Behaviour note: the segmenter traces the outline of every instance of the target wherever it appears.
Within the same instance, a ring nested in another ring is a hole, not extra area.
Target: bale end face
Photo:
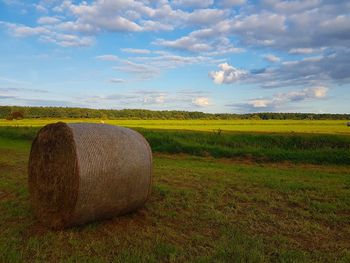
[[[28,168],[29,176],[28,181],[32,207],[37,217],[42,223],[55,229],[65,228],[68,225],[72,216],[77,200],[79,184],[79,171],[75,145],[71,129],[65,123],[59,122],[60,123],[50,124],[41,129],[32,144]]]

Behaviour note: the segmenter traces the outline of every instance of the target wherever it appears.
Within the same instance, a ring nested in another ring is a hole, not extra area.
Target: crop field
[[[63,121],[68,123],[73,122],[90,122],[99,123],[103,122],[107,124],[117,125],[134,128],[158,129],[173,130],[213,131],[248,132],[271,133],[289,133],[293,132],[298,133],[312,133],[335,134],[346,134],[350,135],[350,127],[347,128],[346,121],[342,120],[287,120],[112,120],[90,119],[28,119],[7,121],[9,120],[0,119],[0,126],[43,126],[47,124],[59,121]]]
[[[345,262],[350,262],[350,130],[343,121],[251,121],[233,120],[229,121],[129,120],[104,120],[108,123],[136,128],[150,143],[154,154],[153,185],[151,198],[145,207],[136,212],[116,218],[60,231],[53,231],[40,225],[33,216],[28,199],[27,180],[27,164],[31,141],[40,127],[56,120],[48,119],[9,121],[0,120],[0,262]],[[102,120],[75,120],[64,120],[98,122]]]

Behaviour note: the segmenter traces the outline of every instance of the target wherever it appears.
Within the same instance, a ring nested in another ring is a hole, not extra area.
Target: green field
[[[350,135],[350,127],[346,127],[346,121],[342,120],[326,120],[328,121],[318,120],[311,121],[305,120],[112,120],[90,119],[32,119],[14,120],[10,121],[2,119],[0,122],[0,126],[42,126],[46,124],[59,121],[70,122],[92,122],[99,123],[103,122],[109,124],[135,128],[157,129],[176,130],[212,131],[222,130],[222,131],[276,133],[289,133],[293,132],[298,133],[313,133],[336,134],[346,134]]]
[[[31,141],[40,127],[0,127],[0,262],[350,262],[350,136],[346,126],[340,121],[150,121],[123,120],[105,122],[137,128],[151,144],[154,155],[154,180],[151,199],[143,209],[128,215],[62,231],[52,231],[40,225],[33,216],[28,200],[26,168]],[[57,120],[22,120],[9,122],[0,120],[1,126],[39,126]]]
[[[187,130],[173,129],[166,129],[167,126],[161,125],[162,121],[158,124],[158,128],[150,129],[151,125],[144,125],[147,121],[141,121],[138,127],[132,127],[142,133],[151,145],[153,152],[176,154],[183,153],[198,156],[211,156],[217,158],[232,158],[249,159],[258,162],[277,162],[286,161],[296,163],[331,164],[346,164],[350,165],[350,136],[345,134],[301,133],[292,132],[286,133],[277,132],[283,125],[274,125],[275,129],[274,132],[250,132],[224,131],[220,128],[207,131],[203,130],[211,125],[211,122],[216,123],[216,121],[207,121],[209,125],[194,126],[194,130],[190,130],[190,125]],[[41,126],[32,125],[40,122],[24,120],[19,122],[10,122],[13,123],[21,123],[22,126],[0,127],[0,133],[3,138],[16,139],[25,139],[32,140]],[[253,125],[246,124],[250,129],[254,129]],[[124,121],[129,125],[135,121]],[[41,120],[41,122],[49,123],[49,120]],[[182,121],[174,121],[174,123],[182,123]],[[151,123],[156,123],[156,121],[149,121]],[[319,127],[325,129],[324,125]],[[300,126],[292,125],[295,128]],[[179,125],[181,128],[184,124]],[[199,128],[203,129],[198,132]]]

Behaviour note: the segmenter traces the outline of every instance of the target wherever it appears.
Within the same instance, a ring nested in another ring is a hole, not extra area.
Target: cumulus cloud
[[[271,100],[265,99],[252,99],[247,102],[247,105],[249,105],[253,107],[254,108],[264,108],[268,107],[271,103]]]
[[[48,13],[48,10],[45,6],[38,4],[35,5],[36,11],[37,11],[41,13]]]
[[[254,36],[258,39],[266,39],[266,36],[269,36],[280,33],[285,32],[286,28],[285,21],[286,23],[286,17],[282,15],[271,13],[265,13],[253,14],[240,18],[235,18],[231,21],[226,21],[230,23],[229,28],[230,32],[244,33],[248,39],[250,35]],[[262,36],[265,35],[265,37]]]
[[[216,23],[222,20],[227,16],[230,14],[226,10],[214,9],[200,9],[194,11],[187,16],[187,21],[191,24],[205,25],[209,25],[215,23]]]
[[[251,82],[259,83],[263,87],[268,88],[292,86],[308,86],[317,84],[318,85],[342,84],[347,83],[350,79],[347,69],[350,65],[350,50],[342,50],[340,49],[329,55],[313,57],[309,57],[301,60],[283,62],[279,67],[273,69],[269,69],[264,72],[264,74],[257,75],[250,79]]]
[[[210,29],[201,29],[192,32],[186,36],[184,36],[174,40],[169,40],[159,39],[154,42],[154,44],[165,47],[177,50],[184,51],[188,51],[196,53],[201,53],[210,55],[214,56],[217,55],[221,55],[229,53],[239,53],[244,51],[244,49],[235,47],[228,38],[224,37]]]
[[[319,86],[321,87],[316,87],[305,89],[307,94],[309,98],[322,98],[326,97],[327,93],[329,89],[327,87]]]
[[[32,26],[16,24],[7,24],[13,36],[18,37],[38,36],[42,39],[46,39],[50,42],[57,44],[64,47],[92,45],[94,42],[92,36],[106,31],[111,32],[137,32],[167,30],[172,30],[175,25],[179,25],[189,19],[190,13],[178,9],[174,9],[167,3],[161,1],[155,6],[145,1],[114,1],[110,0],[104,1],[93,1],[89,2],[83,1],[79,2],[68,0],[63,1],[41,1],[33,7],[39,12],[43,12],[52,15],[39,18],[37,21],[37,26]],[[75,36],[75,41],[61,41],[58,39],[68,35]],[[199,18],[195,15],[197,11],[193,11],[194,14],[192,18],[194,21],[200,23]],[[213,17],[214,14],[207,12],[208,17]],[[79,34],[86,34],[90,36],[82,36]],[[219,14],[222,11],[218,10]]]
[[[192,100],[192,104],[199,107],[206,107],[211,105],[210,101],[208,97],[197,97],[193,99]]]
[[[267,54],[262,57],[266,60],[266,61],[274,63],[279,62],[282,60],[278,57],[272,54]]]
[[[286,1],[266,0],[262,2],[266,5],[264,6],[269,6],[272,10],[277,11],[277,12],[286,14],[286,13],[290,14],[294,13],[312,9],[320,5],[321,1],[320,0],[316,0],[300,1],[301,0]]]
[[[211,44],[213,38],[237,39],[242,46],[243,45],[275,48],[293,53],[306,53],[318,48],[334,46],[341,47],[349,46],[350,19],[348,15],[350,11],[350,6],[347,1],[322,1],[318,0],[302,1],[298,0],[288,1],[265,0],[251,5],[245,0],[224,0],[214,6],[214,0],[175,0],[170,2],[166,1],[115,1],[111,0],[101,1],[66,1],[40,1],[35,6],[51,15],[38,19],[38,26],[18,25],[13,30],[14,36],[32,36],[46,34],[47,30],[58,34],[66,35],[86,34],[95,35],[105,31],[114,32],[130,32],[134,33],[148,31],[175,30],[179,28],[194,29],[193,33],[203,29],[207,35],[207,39],[189,34],[180,36],[176,40],[162,39],[158,42],[164,46],[183,50],[206,51],[219,52],[223,46]],[[229,10],[231,7],[245,5],[238,13]],[[21,2],[8,0],[7,4]],[[50,42],[61,44],[60,40]]]
[[[208,7],[214,4],[214,0],[174,0],[170,3],[172,3],[172,5],[182,7],[187,7],[204,8]]]
[[[233,7],[243,5],[246,3],[246,0],[222,0],[220,4],[224,6],[225,7]]]
[[[155,43],[159,45],[175,49],[182,50],[186,50],[196,52],[200,52],[209,51],[212,49],[211,46],[204,41],[201,42],[194,38],[192,38],[188,36],[184,36],[176,40],[165,40],[161,39],[156,41]]]
[[[82,36],[73,34],[59,33],[46,26],[41,26],[33,27],[16,24],[3,22],[0,22],[0,26],[2,24],[6,26],[12,35],[16,37],[23,37],[21,38],[27,37],[38,36],[40,41],[54,43],[62,47],[80,47],[91,46],[94,42],[94,38],[87,36]]]
[[[303,101],[310,101],[314,100],[323,99],[327,97],[328,88],[323,86],[316,87],[311,87],[285,93],[278,93],[270,98],[257,98],[249,100],[244,103],[235,103],[226,105],[242,112],[270,111],[274,111],[285,110],[287,106],[291,104]]]
[[[335,45],[344,47],[349,44],[349,26],[350,22],[348,14],[350,10],[349,4],[345,1],[339,1],[335,2],[314,0],[308,1],[275,1],[269,0],[262,3],[262,7],[253,9],[254,15],[262,18],[264,15],[269,14],[276,17],[276,23],[279,16],[280,18],[280,23],[278,23],[280,31],[272,31],[267,28],[251,28],[249,35],[242,32],[238,32],[242,42],[253,45],[262,46],[266,46],[276,48],[287,51],[291,49],[304,48],[310,48],[312,49],[333,46]],[[231,24],[244,23],[250,15],[241,17],[232,19],[238,22]],[[256,21],[250,24],[256,24]]]
[[[35,27],[31,27],[23,25],[19,25],[10,23],[4,23],[7,27],[12,35],[16,37],[29,37],[39,35],[48,34],[52,33],[46,28],[41,26]]]
[[[214,83],[219,84],[230,84],[238,81],[245,77],[248,73],[244,70],[238,69],[232,66],[227,63],[223,63],[218,65],[219,69],[219,71],[213,71],[209,73],[209,76],[213,79]]]
[[[61,20],[55,17],[51,17],[45,16],[47,17],[40,17],[37,21],[38,24],[56,24],[60,22]]]
[[[151,94],[150,95],[146,95],[143,99],[143,103],[148,104],[164,104],[165,102],[165,100],[166,98],[164,94],[157,95]]]
[[[54,32],[49,34],[40,36],[40,40],[47,42],[51,42],[63,47],[85,47],[93,45],[94,41],[94,39],[93,38],[84,36],[82,37],[76,35],[55,33]]]
[[[221,84],[229,84],[239,81],[244,84],[253,84],[263,88],[303,87],[308,86],[323,86],[342,85],[350,82],[350,76],[347,69],[350,67],[350,50],[346,49],[337,49],[330,53],[319,56],[307,57],[301,60],[285,61],[278,64],[273,67],[247,70],[237,68],[226,63],[221,65],[219,71],[213,71],[209,72],[209,76],[213,79],[214,83]]]
[[[52,29],[60,32],[69,32],[79,35],[77,34],[82,34],[93,35],[98,33],[99,31],[100,33],[99,28],[97,28],[91,25],[92,24],[75,23],[71,21],[65,21],[54,25],[56,26],[54,26]]]
[[[0,26],[5,26],[14,37],[34,37],[43,42],[51,43],[64,47],[84,47],[93,45],[97,34],[120,32],[134,35],[150,31],[157,32],[149,44],[154,44],[161,48],[173,50],[174,54],[157,54],[149,49],[136,49],[128,48],[122,49],[124,57],[131,53],[133,57],[122,60],[115,57],[101,57],[97,59],[112,61],[118,63],[116,67],[120,70],[148,78],[155,76],[163,70],[193,64],[212,62],[214,56],[227,60],[228,53],[241,52],[245,49],[256,49],[263,53],[272,52],[263,57],[270,62],[280,62],[280,58],[272,54],[282,54],[299,55],[294,57],[295,61],[284,61],[264,69],[239,69],[231,65],[219,66],[219,70],[210,72],[209,75],[215,83],[224,84],[239,82],[258,85],[263,88],[296,87],[304,87],[314,85],[348,84],[350,80],[348,72],[350,64],[350,15],[350,6],[348,1],[311,0],[307,1],[296,0],[290,1],[265,0],[256,3],[244,0],[225,0],[219,1],[209,0],[137,1],[131,0],[61,1],[43,0],[30,4],[15,0],[5,0],[6,4],[23,7],[34,12],[39,11],[37,23],[23,24],[0,22]],[[160,35],[158,31],[175,31],[177,37],[168,37],[168,34]],[[190,56],[184,56],[188,52],[192,52]]]
[[[166,1],[159,1],[156,6],[156,7],[147,1],[114,1],[110,0],[104,1],[96,1],[88,3],[84,1],[80,3],[76,4],[71,1],[65,0],[61,5],[57,6],[52,10],[56,12],[68,13],[75,18],[70,21],[73,23],[79,25],[89,24],[94,30],[96,32],[102,31],[123,32],[133,32],[167,30],[172,29],[174,24],[180,24],[187,17],[188,13],[178,9],[173,9]]]

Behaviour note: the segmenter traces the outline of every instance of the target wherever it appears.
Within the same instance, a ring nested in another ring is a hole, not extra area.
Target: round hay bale
[[[59,229],[82,224],[96,220],[109,218],[130,212],[143,206],[149,197],[151,186],[152,154],[149,145],[142,135],[130,129],[104,124],[81,123],[69,124],[60,122],[45,126],[38,133],[32,144],[29,160],[28,172],[29,176],[28,182],[32,207],[39,221],[52,228]]]

